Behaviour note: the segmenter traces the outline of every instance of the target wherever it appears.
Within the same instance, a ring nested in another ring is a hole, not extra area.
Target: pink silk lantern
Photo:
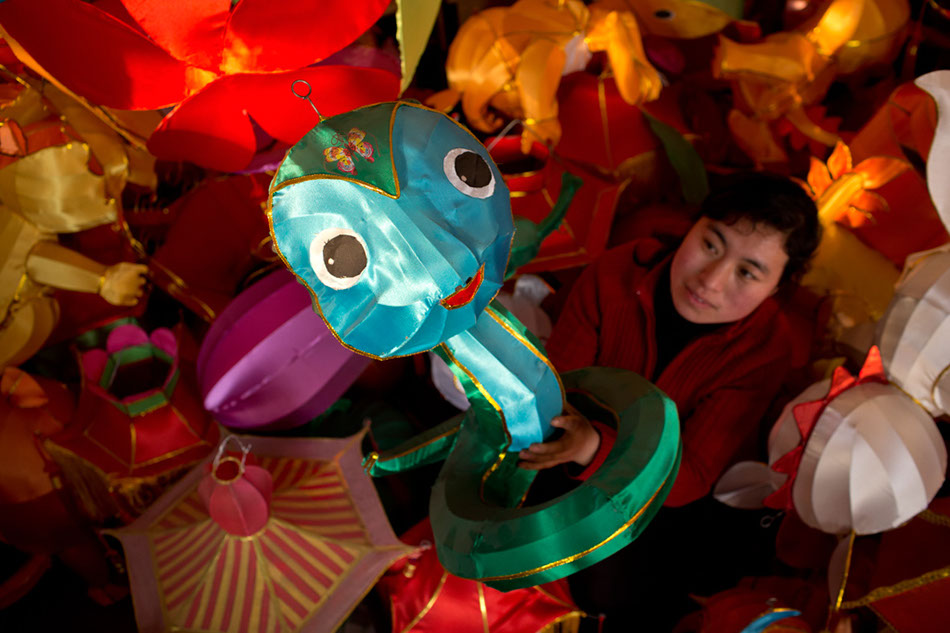
[[[289,428],[306,423],[336,401],[368,365],[370,359],[346,349],[335,339],[320,316],[312,309],[310,295],[288,270],[280,270],[257,283],[234,299],[214,322],[203,342],[198,360],[198,374],[205,407],[225,426],[238,429],[270,429]]]
[[[209,466],[209,472],[199,484],[198,493],[204,502],[212,519],[227,533],[238,536],[251,536],[266,525],[270,515],[270,505],[273,488],[273,478],[270,472],[259,466],[249,453],[250,447],[243,444],[233,436],[229,436],[220,445],[216,458]],[[240,457],[225,453],[224,449],[231,438],[240,446],[242,453]]]

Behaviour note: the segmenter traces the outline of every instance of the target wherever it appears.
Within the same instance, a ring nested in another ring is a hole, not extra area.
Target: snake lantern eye
[[[493,172],[484,158],[476,152],[463,148],[456,148],[449,151],[445,156],[443,162],[444,172],[450,183],[459,191],[467,196],[482,199],[490,197],[494,193],[495,183]]]
[[[360,279],[368,264],[367,248],[362,238],[352,230],[343,228],[332,228],[321,231],[310,243],[310,264],[321,282],[332,289],[341,290],[354,286]]]

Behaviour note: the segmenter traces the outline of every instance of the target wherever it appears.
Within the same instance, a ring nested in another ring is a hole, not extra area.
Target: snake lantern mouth
[[[440,301],[441,305],[448,310],[452,310],[466,305],[472,301],[476,295],[484,279],[485,264],[482,264],[476,274],[468,279],[465,284],[458,286],[454,292]]]

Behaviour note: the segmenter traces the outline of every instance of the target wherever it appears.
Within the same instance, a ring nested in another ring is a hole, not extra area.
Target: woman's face
[[[732,322],[742,319],[758,307],[764,299],[774,293],[789,258],[784,249],[786,234],[764,224],[755,225],[747,218],[729,224],[703,217],[691,229],[673,257],[670,274],[672,301],[678,313],[689,322],[711,324]]]

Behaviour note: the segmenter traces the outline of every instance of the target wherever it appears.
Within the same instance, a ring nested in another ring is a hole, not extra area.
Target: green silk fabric
[[[675,479],[682,451],[675,404],[650,382],[632,372],[609,368],[589,368],[562,375],[563,382],[574,405],[597,418],[597,406],[614,411],[619,419],[617,440],[601,467],[577,488],[542,505],[503,509],[480,498],[481,471],[474,467],[471,451],[479,451],[477,437],[469,435],[467,421],[433,489],[429,508],[441,563],[454,574],[481,581],[501,591],[531,586],[561,578],[606,558],[634,540],[659,510]],[[504,461],[517,462],[517,454]]]
[[[130,417],[138,416],[170,403],[173,394],[179,378],[179,371],[176,367],[165,381],[161,388],[149,390],[141,394],[120,399],[109,396],[108,402]],[[116,373],[121,366],[143,361],[153,357],[162,360],[171,367],[175,367],[175,359],[162,350],[151,343],[124,348],[112,353],[109,357],[98,383],[101,388],[107,391],[112,383]]]
[[[576,192],[583,183],[582,179],[566,171],[562,175],[562,186],[557,200],[550,213],[538,224],[519,216],[514,216],[515,232],[505,278],[509,278],[516,274],[518,268],[527,264],[537,255],[545,238],[558,227],[564,218]]]
[[[391,125],[399,103],[386,103],[367,107],[334,116],[324,120],[304,136],[287,154],[271,184],[271,191],[276,190],[289,181],[304,178],[324,177],[346,179],[384,192],[392,197],[398,197],[399,189],[392,156]],[[355,164],[355,174],[346,173],[340,169],[340,161],[329,160],[324,151],[335,146],[346,152]],[[371,160],[364,158],[349,143],[349,134],[354,129],[365,135],[361,140],[373,146]]]
[[[589,368],[561,375],[570,402],[591,419],[617,420],[617,440],[601,467],[590,478],[568,493],[537,506],[518,507],[534,476],[535,472],[517,468],[518,454],[508,452],[499,463],[498,449],[489,440],[493,435],[481,426],[494,423],[477,404],[480,396],[474,396],[472,409],[431,431],[423,441],[413,441],[389,452],[400,457],[381,455],[370,466],[370,475],[388,474],[434,461],[438,453],[448,457],[431,494],[430,513],[440,559],[450,573],[477,580],[504,591],[540,584],[561,578],[604,559],[636,539],[662,505],[676,477],[682,453],[676,405],[649,381],[632,372],[610,368]],[[508,487],[492,486],[492,481],[508,481]],[[420,446],[418,453],[410,450],[413,444]],[[446,435],[450,428],[459,430]]]
[[[364,459],[364,467],[370,476],[383,476],[411,470],[428,464],[444,460],[452,450],[458,437],[458,432],[465,414],[460,414],[437,426],[432,428],[389,450],[378,453],[372,453]]]

